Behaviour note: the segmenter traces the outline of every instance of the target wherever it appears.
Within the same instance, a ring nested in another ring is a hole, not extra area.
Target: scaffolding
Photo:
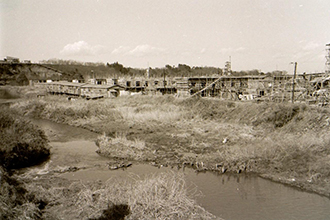
[[[326,45],[326,62],[325,71],[326,75],[330,75],[330,43],[329,43],[327,44]]]

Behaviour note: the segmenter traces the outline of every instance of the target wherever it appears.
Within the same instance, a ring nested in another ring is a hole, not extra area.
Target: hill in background
[[[49,79],[56,80],[64,80],[71,81],[75,79],[83,81],[86,81],[91,78],[129,78],[140,77],[161,78],[165,77],[169,78],[180,77],[218,76],[226,74],[224,69],[214,67],[191,67],[185,64],[178,64],[177,66],[165,65],[165,67],[159,68],[140,69],[138,68],[125,67],[121,64],[117,62],[111,64],[97,63],[83,63],[75,61],[55,60],[50,60],[46,61],[41,61],[41,63],[0,63],[0,85],[28,85],[30,80],[45,80]],[[265,73],[261,72],[258,70],[249,70],[247,71],[231,71],[230,74],[234,76],[255,75],[264,75]],[[275,71],[266,74],[286,74],[287,73],[283,71]]]

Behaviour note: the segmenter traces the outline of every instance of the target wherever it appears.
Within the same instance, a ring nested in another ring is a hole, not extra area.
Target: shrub
[[[0,165],[0,219],[41,219],[42,214],[41,209],[44,208],[39,205],[41,201],[35,203],[29,200],[27,195],[27,191],[23,184],[19,181],[12,177],[8,175],[4,169],[3,170]]]
[[[43,131],[28,121],[20,117],[16,116],[15,117],[9,113],[9,109],[1,109],[0,114],[0,138],[1,142],[0,149],[0,165],[1,165],[8,169],[25,167],[40,163],[45,160],[49,158],[50,152],[48,146],[48,141]]]
[[[19,98],[19,95],[16,93],[7,88],[3,88],[5,89],[0,89],[0,98],[3,99],[10,99]]]

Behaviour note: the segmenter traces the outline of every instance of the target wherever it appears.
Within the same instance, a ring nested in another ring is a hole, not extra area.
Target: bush
[[[0,98],[3,99],[12,99],[19,98],[19,95],[16,93],[12,91],[11,91],[7,88],[3,89],[0,89]]]
[[[42,214],[41,210],[45,206],[41,207],[40,204],[43,201],[30,201],[27,195],[28,193],[26,189],[22,183],[16,179],[8,175],[4,169],[3,170],[0,165],[0,219],[41,219]]]
[[[0,138],[1,142],[0,149],[0,165],[4,166],[4,167],[9,169],[26,167],[37,164],[49,158],[50,152],[48,146],[48,141],[43,131],[25,119],[21,117],[14,116],[10,114],[8,108],[4,109],[3,107],[0,112]]]

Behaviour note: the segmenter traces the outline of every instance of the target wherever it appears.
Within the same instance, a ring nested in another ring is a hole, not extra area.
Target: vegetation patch
[[[263,123],[266,123],[271,124],[276,128],[282,127],[287,124],[301,112],[305,110],[305,105],[295,105],[289,104],[285,103],[287,104],[281,104],[273,105],[271,109],[266,105],[261,106],[266,109],[263,112],[253,123],[257,126]]]
[[[13,91],[11,91],[6,87],[2,87],[4,88],[0,88],[0,99],[14,99],[19,98],[19,94]]]
[[[0,138],[1,142],[0,149],[0,219],[39,219],[43,216],[41,211],[45,206],[45,202],[41,200],[34,200],[34,197],[28,193],[23,183],[12,176],[8,175],[7,170],[9,170],[31,166],[42,162],[48,159],[50,152],[48,146],[48,141],[43,131],[26,120],[19,116],[11,114],[9,108],[5,107],[1,107],[0,112]]]
[[[40,219],[42,215],[41,211],[44,207],[38,205],[43,201],[35,201],[30,197],[29,197],[26,189],[23,183],[8,175],[6,171],[0,167],[0,178],[1,176],[0,183],[0,219]]]
[[[7,108],[2,108],[0,112],[0,138],[1,142],[0,151],[0,164],[8,169],[19,168],[25,167],[37,164],[48,159],[50,152],[48,147],[48,141],[43,131],[28,121],[22,118],[15,115],[15,116],[9,113]]]
[[[141,160],[147,160],[152,156],[152,152],[150,152],[146,145],[144,141],[138,139],[132,140],[128,140],[125,134],[116,134],[116,136],[112,138],[104,134],[100,136],[99,136],[97,140],[96,139],[96,144],[98,147],[97,153],[102,154],[100,155],[106,156],[117,159]]]
[[[193,164],[196,169],[241,172],[255,172],[262,174],[277,175],[287,179],[300,179],[303,183],[312,184],[314,188],[330,189],[328,168],[329,146],[330,109],[308,106],[304,104],[280,103],[266,102],[262,103],[226,101],[217,99],[197,98],[183,99],[165,95],[163,96],[132,96],[92,101],[80,100],[69,102],[63,97],[49,96],[42,100],[36,99],[13,104],[11,108],[20,113],[34,112],[41,117],[91,129],[105,134],[98,139],[99,153],[114,158],[125,160],[151,161],[156,164]]]
[[[206,211],[195,202],[196,197],[200,196],[196,188],[187,186],[183,174],[170,172],[166,173],[145,176],[138,176],[134,175],[127,180],[112,178],[105,183],[100,184],[96,182],[91,182],[85,183],[78,181],[66,186],[53,186],[48,188],[36,182],[30,184],[28,189],[32,193],[36,193],[41,199],[46,196],[48,204],[52,204],[45,212],[45,217],[53,219],[69,218],[72,219],[152,219],[216,219],[216,217]]]

